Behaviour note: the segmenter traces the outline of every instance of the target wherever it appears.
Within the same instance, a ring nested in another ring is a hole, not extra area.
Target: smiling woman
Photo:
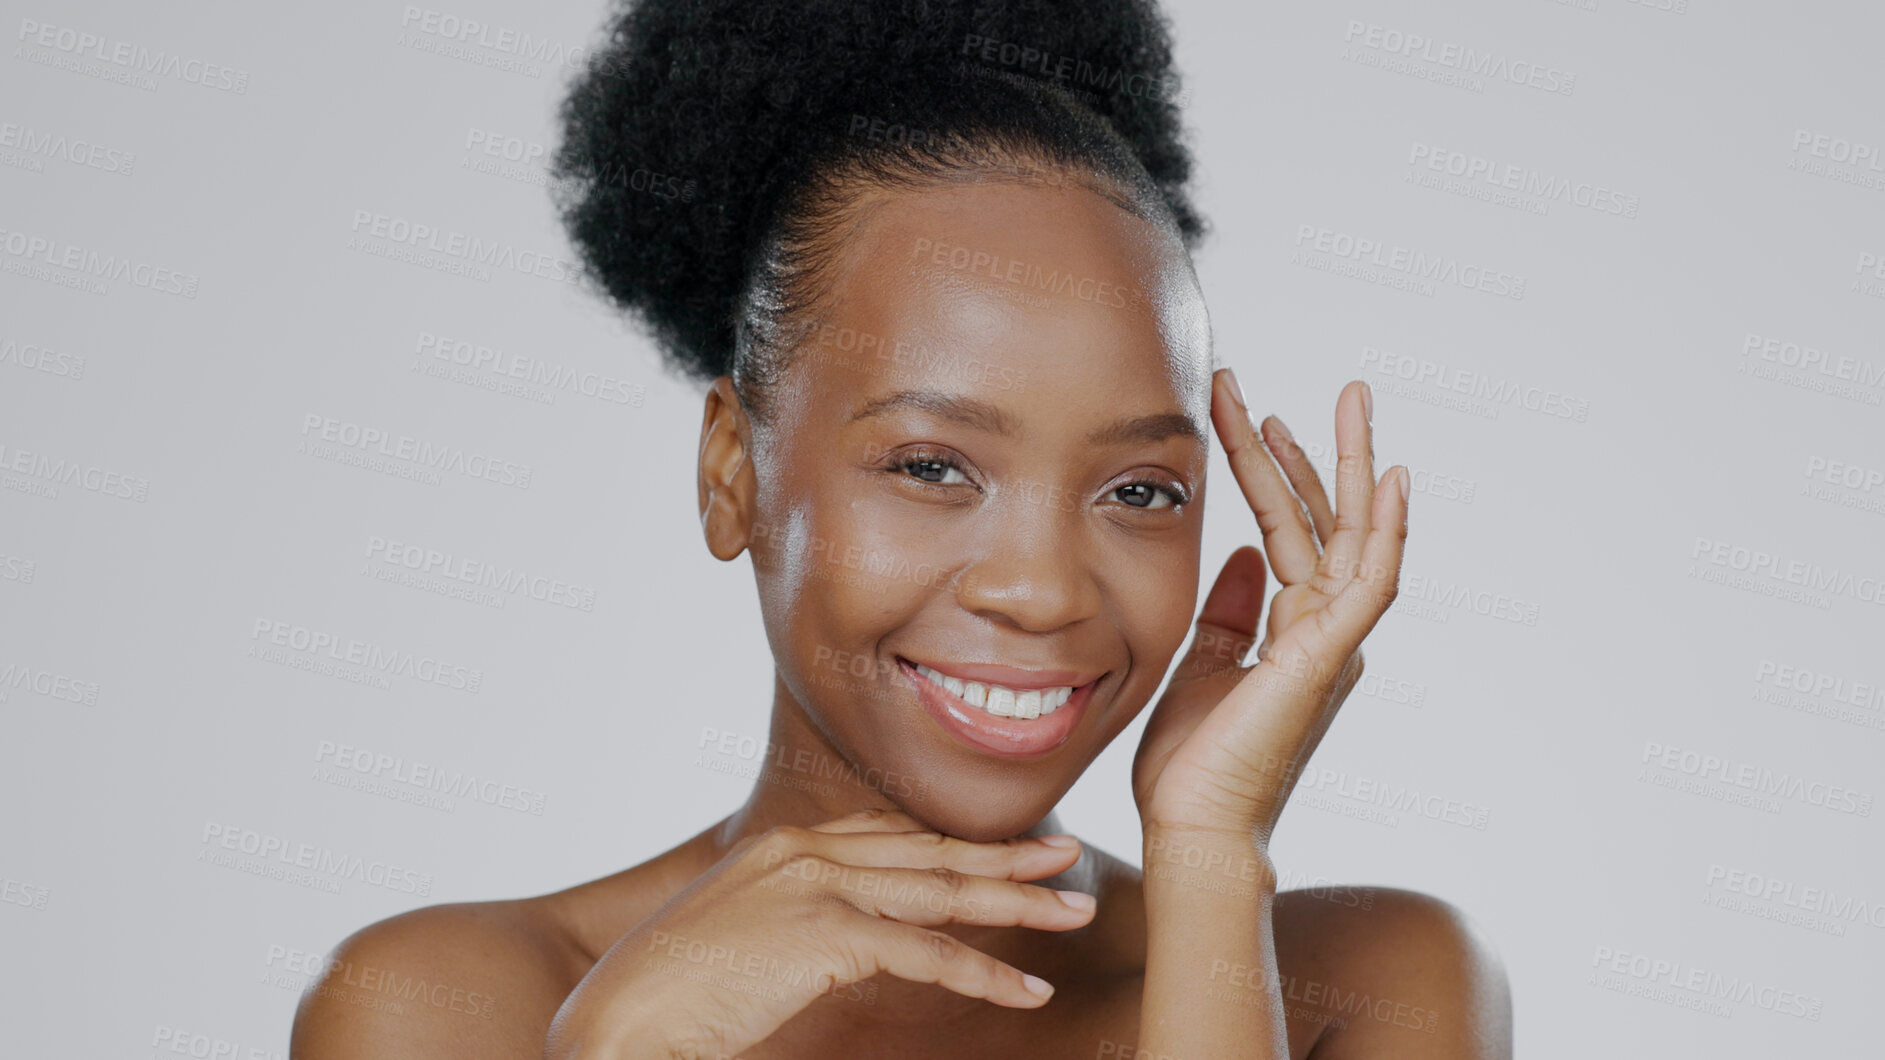
[[[696,465],[702,533],[715,558],[750,557],[775,671],[769,753],[745,806],[680,846],[614,875],[537,898],[425,908],[360,930],[340,947],[329,976],[364,968],[497,998],[488,1021],[363,1009],[319,983],[304,998],[292,1046],[297,1057],[984,1056],[1504,1057],[1510,1054],[1509,1000],[1496,957],[1451,906],[1408,891],[1278,891],[1268,842],[1294,781],[1362,670],[1359,646],[1394,597],[1407,525],[1407,470],[1374,475],[1368,388],[1350,383],[1337,402],[1338,501],[1332,506],[1309,460],[1274,418],[1259,431],[1229,370],[1214,370],[1208,320],[1189,252],[1203,230],[1183,191],[1190,163],[1178,140],[1165,26],[1149,3],[714,2],[626,6],[605,51],[570,91],[559,168],[562,213],[599,286],[649,325],[671,365],[707,385]],[[1098,755],[1153,699],[1189,633],[1192,643],[1150,718],[1133,767],[1147,872],[1060,833],[1054,807]],[[1266,544],[1232,554],[1197,616],[1206,469],[1215,434]],[[638,172],[676,175],[699,194],[655,194]],[[1280,583],[1261,631],[1268,567]]]

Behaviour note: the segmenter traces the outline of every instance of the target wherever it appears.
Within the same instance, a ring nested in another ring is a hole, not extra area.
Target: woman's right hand
[[[1091,897],[1024,883],[1061,873],[1079,859],[1079,847],[1026,838],[976,844],[930,832],[902,812],[872,810],[809,827],[778,827],[736,844],[724,858],[619,939],[571,993],[554,1020],[546,1045],[547,1060],[624,1060],[643,1057],[711,1059],[735,1054],[763,1040],[822,994],[862,998],[862,981],[882,972],[1018,1009],[1044,1005],[1053,987],[934,929],[949,922],[1065,931],[1086,925],[1095,915]]]

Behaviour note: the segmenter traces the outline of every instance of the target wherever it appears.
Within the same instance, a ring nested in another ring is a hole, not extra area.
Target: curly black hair
[[[1153,0],[617,0],[606,41],[571,84],[561,109],[564,138],[552,163],[556,206],[592,282],[649,326],[670,368],[704,381],[729,373],[755,416],[780,362],[767,354],[792,347],[791,325],[818,301],[818,272],[845,230],[846,212],[868,186],[917,186],[955,179],[1069,180],[1084,183],[1195,246],[1206,227],[1185,193],[1192,160],[1181,139],[1168,27]]]

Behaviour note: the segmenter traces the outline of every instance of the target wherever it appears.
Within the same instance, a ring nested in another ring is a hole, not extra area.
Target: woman
[[[558,160],[562,214],[597,281],[649,324],[671,364],[708,384],[697,460],[702,531],[716,558],[750,554],[776,673],[766,765],[744,807],[676,848],[618,874],[537,898],[423,908],[365,928],[344,942],[296,1019],[295,1057],[966,1056],[1436,1058],[1509,1056],[1509,1002],[1498,960],[1446,903],[1411,892],[1279,892],[1268,843],[1296,776],[1362,671],[1359,645],[1394,597],[1406,528],[1407,470],[1373,474],[1369,388],[1351,382],[1338,398],[1336,502],[1278,419],[1255,426],[1230,370],[1213,371],[1208,322],[1188,253],[1204,227],[1188,203],[1164,25],[1148,3],[707,2],[630,5],[565,105],[566,139]],[[1221,439],[1281,586],[1259,639],[1267,557],[1249,546],[1231,555],[1204,604],[1191,645],[1149,721],[1133,767],[1147,873],[1059,832],[1053,808],[1086,767],[1152,698],[1186,635],[1195,605],[1210,435]],[[338,979],[403,976],[484,1005],[414,1005],[398,1015],[350,1002]]]

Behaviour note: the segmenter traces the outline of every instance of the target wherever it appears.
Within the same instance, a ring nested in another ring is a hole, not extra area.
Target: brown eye
[[[899,468],[918,480],[933,484],[954,484],[968,481],[957,466],[949,461],[933,459],[912,459],[899,464]],[[953,474],[953,481],[948,477]]]
[[[1161,509],[1173,507],[1182,502],[1182,498],[1170,489],[1147,482],[1138,482],[1121,486],[1114,491],[1114,495],[1129,506],[1144,509]]]

